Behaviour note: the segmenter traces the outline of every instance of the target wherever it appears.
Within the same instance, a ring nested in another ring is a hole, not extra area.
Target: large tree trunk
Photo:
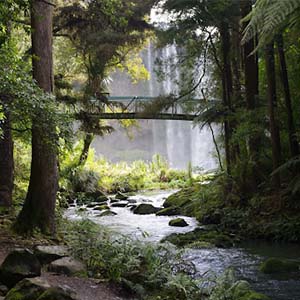
[[[258,97],[259,91],[258,65],[257,55],[252,53],[255,48],[255,37],[246,42],[243,46],[243,54],[245,86],[245,95],[247,107],[247,111],[254,113],[257,106],[256,102]],[[249,137],[248,145],[249,147],[249,154],[251,158],[254,163],[253,169],[251,173],[253,178],[250,178],[251,184],[253,186],[254,190],[259,182],[256,170],[258,167],[258,160],[259,152],[260,138],[257,133]],[[241,1],[241,13],[243,17],[247,16],[251,12],[252,8],[252,1]],[[247,24],[244,25],[246,28]]]
[[[10,112],[8,106],[10,99],[9,95],[5,95],[0,94],[0,103],[3,107],[4,116],[4,120],[1,122],[0,120],[0,128],[3,134],[0,138],[0,206],[10,207],[12,204],[12,198],[14,178],[14,169],[13,146],[13,141],[11,129],[11,117]],[[9,40],[11,33],[11,25],[9,21],[6,25],[6,34],[0,43],[1,48],[5,42]]]
[[[277,106],[276,85],[275,68],[274,47],[274,42],[268,44],[266,48],[266,70],[268,89],[268,97],[269,115],[270,129],[271,137],[272,153],[273,167],[273,171],[277,169],[280,165],[281,161],[281,149],[280,134],[278,125],[277,112]],[[276,190],[280,189],[280,174],[276,173],[273,177],[273,185]]]
[[[5,119],[0,123],[0,128],[1,126],[3,136],[0,139],[0,206],[4,206],[9,207],[12,203],[12,198],[14,174],[13,169],[14,169],[13,152],[13,143],[10,125],[11,121],[10,118],[10,114],[8,110],[4,108],[4,115]]]
[[[228,25],[227,23],[222,23],[220,27],[221,45],[222,56],[223,60],[222,81],[223,99],[223,103],[227,110],[229,115],[232,113],[232,96],[233,90],[232,75],[230,61],[230,35]],[[225,117],[224,126],[225,153],[226,161],[226,166],[228,175],[231,175],[232,171],[233,152],[231,147],[230,142],[232,135],[232,128],[230,118],[230,116]]]
[[[299,147],[295,128],[293,114],[292,104],[289,83],[288,74],[285,56],[284,47],[284,42],[282,34],[280,34],[277,38],[277,44],[278,54],[280,66],[280,72],[282,84],[283,86],[285,103],[287,115],[288,127],[289,144],[291,156],[293,157],[299,154]]]
[[[17,229],[29,232],[36,228],[40,229],[44,233],[54,233],[55,227],[55,208],[56,196],[58,185],[57,154],[55,136],[56,126],[49,121],[43,120],[44,115],[33,120],[32,135],[32,156],[30,181],[27,196],[22,210],[18,218]],[[32,33],[33,69],[33,77],[44,91],[49,93],[53,93],[53,71],[52,48],[52,28],[53,6],[49,1],[45,1],[33,0],[31,11]]]

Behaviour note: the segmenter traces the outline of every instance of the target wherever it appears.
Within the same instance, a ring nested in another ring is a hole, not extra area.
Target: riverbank
[[[66,276],[68,275],[47,271],[47,267],[43,267],[40,276],[36,277],[42,283],[60,289],[71,291],[74,296],[74,299],[83,300],[96,300],[100,299],[105,300],[128,300],[133,299],[133,296],[123,289],[120,285],[112,284],[107,281],[102,281],[98,279],[80,277],[76,276]],[[14,217],[8,214],[0,214],[0,267],[11,252],[12,253],[16,249],[24,249],[28,250],[32,253],[35,253],[35,249],[39,246],[56,247],[64,241],[38,235],[34,237],[20,236],[14,233],[11,229],[11,225],[14,221]],[[6,299],[5,297],[10,289],[5,286],[0,279],[0,299]],[[50,300],[72,299],[70,298],[54,298]],[[15,298],[7,298],[10,299],[15,300]],[[66,247],[64,243],[62,247]]]
[[[257,196],[251,199],[246,202],[242,197],[232,193],[227,195],[223,190],[217,178],[206,184],[196,184],[191,187],[185,188],[170,196],[163,204],[166,210],[176,210],[179,214],[196,218],[200,224],[219,235],[225,235],[232,238],[232,244],[244,240],[256,240],[258,239],[276,242],[287,242],[300,243],[300,211],[284,206],[279,209],[273,204],[276,200],[269,196]],[[197,231],[195,234],[190,236],[193,241],[197,240]]]

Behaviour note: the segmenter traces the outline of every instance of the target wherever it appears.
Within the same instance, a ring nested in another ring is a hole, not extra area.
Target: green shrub
[[[150,295],[181,295],[179,299],[198,299],[199,289],[196,282],[186,273],[193,273],[194,269],[193,265],[188,264],[183,261],[179,252],[176,252],[172,247],[163,245],[154,245],[133,240],[128,237],[117,234],[113,234],[88,220],[68,223],[65,227],[65,238],[68,244],[71,248],[72,254],[85,262],[91,275],[97,278],[105,278],[115,282],[122,283],[137,293],[146,298]],[[160,298],[163,299],[172,299],[170,298]]]

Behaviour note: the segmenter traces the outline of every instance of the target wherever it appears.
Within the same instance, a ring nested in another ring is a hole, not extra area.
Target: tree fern
[[[270,41],[279,30],[284,26],[292,26],[300,22],[300,0],[258,0],[255,5],[252,11],[243,21],[250,21],[246,28],[244,32],[243,43],[249,40],[257,34],[259,38],[258,48],[261,47]]]

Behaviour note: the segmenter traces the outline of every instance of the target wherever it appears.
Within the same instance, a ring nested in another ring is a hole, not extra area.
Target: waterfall
[[[199,127],[187,121],[161,120],[148,120],[139,122],[140,129],[135,129],[133,133],[134,137],[131,141],[116,121],[110,121],[117,130],[110,135],[103,138],[98,137],[93,145],[98,155],[101,154],[113,161],[127,160],[130,161],[137,159],[149,160],[155,154],[159,154],[167,159],[171,168],[186,169],[190,161],[193,167],[197,167],[207,170],[215,169],[217,165],[214,155],[215,151],[213,142],[210,131],[205,128],[200,131]],[[177,58],[177,50],[175,45],[168,46],[163,49],[156,49],[150,42],[141,54],[144,63],[150,74],[150,80],[133,84],[128,75],[118,72],[112,74],[112,82],[110,86],[111,96],[149,96],[153,97],[161,95],[175,94],[178,93],[178,87],[173,83],[180,80],[178,67],[174,71],[170,63],[163,66],[163,71],[167,74],[172,74],[172,78],[167,77],[160,83],[155,72],[155,62],[158,58],[175,63]],[[180,106],[177,111],[178,113],[182,112]]]

